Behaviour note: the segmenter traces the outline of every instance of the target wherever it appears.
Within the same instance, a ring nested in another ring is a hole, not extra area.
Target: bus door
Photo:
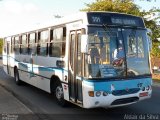
[[[7,70],[8,74],[11,74],[10,65],[10,43],[11,42],[7,41]]]
[[[69,83],[70,88],[69,90],[70,94],[69,97],[70,95],[70,99],[73,103],[74,102],[81,104],[82,102],[82,79],[81,75],[82,67],[81,50],[81,30],[76,30],[78,31],[74,31],[70,32],[70,42],[69,59]]]

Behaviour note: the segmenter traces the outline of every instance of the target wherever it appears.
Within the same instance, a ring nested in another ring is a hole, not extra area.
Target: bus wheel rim
[[[58,86],[56,89],[56,96],[59,101],[62,97],[63,95],[63,92],[62,87]]]

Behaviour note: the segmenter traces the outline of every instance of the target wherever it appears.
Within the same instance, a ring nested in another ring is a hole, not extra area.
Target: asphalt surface
[[[126,120],[124,119],[129,120],[129,119],[133,120],[137,120],[141,119],[146,120],[160,120],[160,84],[158,83],[154,84],[152,90],[153,88],[153,93],[152,98],[138,103],[127,106],[115,108],[107,109],[102,108],[90,109],[86,109],[70,104],[67,107],[63,108],[58,105],[56,103],[54,98],[49,94],[32,86],[27,84],[23,84],[22,86],[17,86],[13,78],[5,74],[1,66],[0,68],[0,90],[3,88],[5,90],[17,99],[20,103],[24,105],[25,107],[26,108],[32,112],[30,113],[25,113],[27,114],[20,112],[17,114],[20,116],[24,116],[24,118],[30,116],[36,117],[37,119],[46,120]],[[0,99],[0,103],[1,105],[1,101]]]
[[[13,114],[32,114],[32,111],[29,109],[20,101],[9,92],[6,90],[1,86],[0,87],[0,97],[1,95],[0,100],[0,109],[1,107],[0,112],[2,114],[6,114],[4,113]]]

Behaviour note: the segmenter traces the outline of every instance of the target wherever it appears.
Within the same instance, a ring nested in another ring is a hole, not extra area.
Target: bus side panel
[[[18,68],[18,61],[17,60],[18,56],[13,54],[11,54],[9,60],[11,71],[10,72],[10,76],[14,77],[14,67],[17,66]]]

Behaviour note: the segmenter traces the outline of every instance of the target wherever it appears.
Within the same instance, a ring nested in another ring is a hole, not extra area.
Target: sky
[[[85,3],[90,3],[96,1],[94,0],[48,0],[0,0],[0,37],[2,37],[20,32],[23,32],[35,27],[37,27],[41,25],[50,24],[58,20],[53,16],[58,15],[65,16],[79,12],[80,9],[85,8]],[[139,2],[139,0],[135,0],[138,5],[143,9],[147,9],[146,10],[153,7],[153,6],[158,7],[160,8],[160,0],[157,0],[157,2]]]

